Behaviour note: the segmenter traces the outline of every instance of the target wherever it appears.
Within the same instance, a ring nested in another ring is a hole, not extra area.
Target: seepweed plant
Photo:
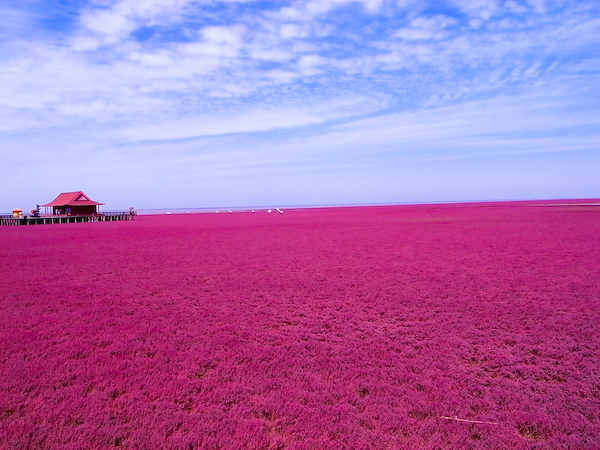
[[[250,448],[259,449],[474,448],[594,448],[599,439],[598,320],[600,234],[597,208],[568,206],[541,207],[510,203],[499,205],[451,205],[298,210],[279,215],[238,213],[225,215],[148,216],[134,222],[7,228],[0,235],[2,253],[0,377],[0,438],[11,448]]]

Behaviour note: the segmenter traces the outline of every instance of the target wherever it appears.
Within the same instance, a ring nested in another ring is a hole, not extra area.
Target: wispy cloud
[[[158,128],[151,124],[126,128],[123,134],[125,138],[132,140],[168,140],[237,133],[260,132],[309,126],[326,122],[359,116],[380,109],[383,102],[370,98],[353,96],[349,98],[338,98],[332,101],[313,103],[304,106],[272,107],[255,107],[238,112],[215,116],[207,115],[182,120],[162,122],[162,126]]]

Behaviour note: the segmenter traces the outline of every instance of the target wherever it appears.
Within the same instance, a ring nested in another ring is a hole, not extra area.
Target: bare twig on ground
[[[465,419],[461,419],[456,416],[452,417],[444,416],[439,416],[443,419],[448,420],[452,420],[461,422],[474,423],[483,424],[498,425],[498,423],[496,422],[482,421]]]

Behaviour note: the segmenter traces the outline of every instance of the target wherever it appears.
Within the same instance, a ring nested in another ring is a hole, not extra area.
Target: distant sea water
[[[293,205],[251,206],[219,207],[204,207],[182,208],[165,208],[143,209],[136,209],[139,215],[174,214],[201,213],[217,213],[240,212],[265,212],[269,210],[277,213],[277,209],[282,211],[287,210],[312,209],[346,207],[390,206],[445,203],[447,202],[422,202],[400,203],[358,203],[336,204]]]
[[[278,207],[282,211],[285,209],[291,209],[310,208],[313,206],[281,206],[269,207],[261,206],[255,207],[239,206],[237,207],[214,207],[180,208],[167,208],[145,209],[136,209],[139,215],[149,215],[172,214],[214,213],[245,212],[265,212],[268,210],[276,211]]]
[[[192,207],[184,208],[180,207],[172,208],[133,208],[140,215],[156,215],[169,214],[208,213],[249,212],[253,211],[257,212],[271,210],[277,213],[277,209],[284,210],[291,210],[315,208],[320,208],[372,206],[387,206],[398,205],[399,203],[354,203],[350,204],[329,204],[307,205],[288,205],[250,206]],[[107,213],[116,211],[120,212],[127,211],[127,208],[116,208],[114,209],[102,207],[99,212],[102,213]],[[0,213],[0,216],[12,216],[12,212]],[[27,213],[24,215],[31,215]]]
[[[169,213],[173,214],[202,213],[218,213],[241,212],[265,212],[269,210],[277,213],[277,209],[282,211],[287,210],[291,210],[317,208],[324,208],[362,206],[376,206],[393,205],[391,204],[359,204],[330,204],[308,205],[286,205],[264,206],[251,206],[219,207],[205,207],[183,208],[166,208],[144,209],[136,209],[139,215],[148,215],[165,214]]]
[[[279,209],[282,211],[287,210],[309,209],[314,208],[358,207],[381,206],[422,205],[447,204],[483,204],[513,202],[518,203],[529,204],[529,206],[563,206],[567,205],[574,206],[600,206],[599,199],[532,199],[506,200],[502,199],[494,200],[475,200],[453,201],[411,202],[375,203],[357,203],[335,204],[290,205],[260,206],[209,207],[171,208],[136,209],[139,215],[180,214],[197,213],[212,213],[249,212],[253,211],[258,212],[271,210],[275,212]]]

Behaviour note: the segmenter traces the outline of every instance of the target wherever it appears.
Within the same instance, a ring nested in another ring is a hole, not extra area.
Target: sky
[[[94,200],[105,203],[104,210],[162,208],[402,203],[600,197],[600,5],[597,1],[487,0],[414,1],[410,0],[225,0],[2,0],[0,10],[0,214],[18,207],[26,211],[54,199],[59,193],[82,190]]]

